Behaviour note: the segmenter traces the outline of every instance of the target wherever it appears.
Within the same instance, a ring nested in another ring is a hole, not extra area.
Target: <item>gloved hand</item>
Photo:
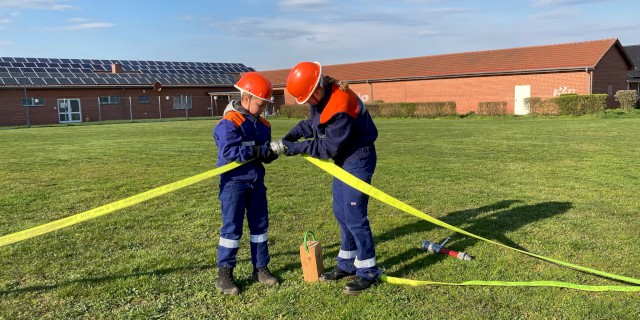
[[[288,133],[284,136],[283,136],[282,140],[294,142],[298,140],[298,139],[294,137],[291,133]]]
[[[252,153],[253,157],[259,161],[266,163],[269,163],[276,159],[278,156],[270,147],[268,142],[263,145],[257,145],[252,147]]]
[[[293,142],[281,139],[282,140],[272,141],[270,144],[270,149],[274,151],[273,152],[279,154],[277,155],[284,154],[290,156],[298,154],[299,153],[295,151],[295,142]]]
[[[281,154],[285,154],[286,150],[287,152],[287,147],[284,145],[283,140],[278,140],[270,142],[270,149],[275,153],[279,155]]]
[[[297,143],[297,142],[288,141],[286,140],[282,140],[282,142],[285,146],[286,148],[285,155],[290,156],[296,155],[299,154],[295,147]]]
[[[280,155],[276,153],[269,147],[271,146],[267,146],[268,150],[266,157],[262,161],[263,163],[268,164],[272,162],[278,158],[279,156]]]

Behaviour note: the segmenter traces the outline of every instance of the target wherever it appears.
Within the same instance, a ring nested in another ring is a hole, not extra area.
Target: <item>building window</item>
[[[99,99],[100,104],[117,104],[121,103],[121,97],[119,96],[100,96]]]
[[[28,107],[39,106],[45,106],[45,98],[38,98],[32,97],[24,98],[23,96],[22,101],[22,105],[23,107],[30,106]]]
[[[138,96],[138,103],[141,104],[146,104],[151,103],[151,97],[147,95],[145,96]]]
[[[190,95],[174,95],[173,98],[173,109],[191,109],[192,107],[192,96]]]

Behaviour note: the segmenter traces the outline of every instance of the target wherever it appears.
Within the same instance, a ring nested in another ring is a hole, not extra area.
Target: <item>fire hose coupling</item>
[[[461,260],[472,260],[474,257],[464,252],[458,252],[444,248],[444,245],[451,239],[448,237],[440,244],[434,243],[428,240],[422,241],[422,250],[432,253],[441,254],[446,254]]]

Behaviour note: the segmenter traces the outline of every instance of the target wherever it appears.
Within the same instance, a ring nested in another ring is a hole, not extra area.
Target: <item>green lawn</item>
[[[270,269],[283,282],[276,289],[252,282],[248,237],[243,237],[236,274],[242,291],[240,296],[224,296],[215,289],[216,269],[215,257],[220,224],[217,177],[87,222],[0,248],[0,319],[259,318],[477,319],[482,318],[638,319],[640,315],[639,293],[587,292],[556,288],[499,287],[407,286],[382,284],[354,298],[341,294],[345,282],[304,284],[298,254],[304,231],[312,229],[324,247],[324,268],[333,269],[339,246],[339,231],[331,212],[331,177],[300,157],[282,158],[267,166],[267,183],[270,206]],[[379,161],[372,185],[422,211],[475,234],[512,246],[564,261],[638,279],[640,275],[640,228],[639,209],[640,119],[520,118],[422,120],[418,119],[376,119],[380,135],[377,144]],[[216,148],[211,135],[215,120],[184,121],[0,130],[0,235],[6,235],[78,213],[212,169],[215,164]],[[471,280],[522,281],[549,280],[595,285],[626,285],[553,264],[440,228],[373,199],[370,204],[370,216],[379,262],[389,276],[456,283]],[[451,235],[448,248],[472,253],[477,259],[463,262],[443,255],[427,254],[419,249],[423,239],[439,242]],[[295,124],[296,120],[272,119],[273,137],[280,137]]]

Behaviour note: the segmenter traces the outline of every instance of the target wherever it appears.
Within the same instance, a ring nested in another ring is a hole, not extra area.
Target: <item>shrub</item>
[[[530,114],[536,114],[549,115],[558,113],[558,107],[553,98],[544,100],[539,97],[530,97],[525,99],[525,106]]]
[[[558,108],[558,114],[563,115],[577,115],[594,114],[603,112],[606,107],[607,94],[594,94],[588,95],[568,94],[564,94],[553,99]]]
[[[452,115],[456,115],[456,103],[453,101],[448,101],[444,102],[432,102],[420,103],[416,105],[414,112],[414,116],[419,117],[435,117]]]
[[[414,113],[415,108],[416,104],[414,103],[387,103],[385,104],[379,105],[378,116],[385,117],[411,117]]]
[[[634,90],[618,90],[615,94],[615,99],[618,103],[619,101],[620,108],[626,111],[628,111],[636,107],[636,103],[638,100],[638,95],[636,91]]]
[[[310,115],[309,105],[282,105],[279,110],[280,111],[280,115],[285,116],[291,118],[308,118]]]
[[[378,103],[365,105],[372,117],[432,117],[456,115],[456,103],[451,100],[446,102],[435,102],[413,103]],[[282,105],[279,110],[280,115],[292,118],[308,118],[310,115],[308,106],[304,105]]]
[[[504,115],[506,114],[506,110],[507,102],[479,102],[478,105],[478,114],[483,115],[493,116],[500,115]]]

